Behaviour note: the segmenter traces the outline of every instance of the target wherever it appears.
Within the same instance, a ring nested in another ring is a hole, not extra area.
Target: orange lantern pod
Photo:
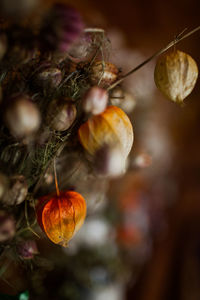
[[[66,247],[69,241],[80,228],[83,224],[86,216],[86,203],[83,197],[78,193],[74,191],[63,191],[52,195],[48,195],[40,198],[36,209],[37,219],[39,224],[42,229],[46,234],[51,241],[62,246]]]
[[[106,110],[102,113],[98,115],[92,117],[80,127],[78,133],[80,141],[83,146],[89,154],[94,155],[96,151],[105,145],[112,147],[117,147],[121,148],[123,157],[126,159],[132,147],[134,135],[133,137],[133,130],[132,125],[127,115],[119,107],[113,106],[108,106]]]

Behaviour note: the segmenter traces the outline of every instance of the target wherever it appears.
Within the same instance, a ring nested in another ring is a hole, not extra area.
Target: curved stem
[[[56,191],[58,198],[60,195],[60,191],[58,185],[57,175],[56,168],[56,158],[54,158],[54,173],[55,181]]]
[[[148,58],[143,62],[131,70],[127,73],[123,75],[120,79],[107,88],[107,92],[108,91],[112,89],[119,84],[126,78],[135,72],[139,69],[141,68],[149,62],[154,58],[160,55],[165,52],[172,47],[184,39],[188,37],[193,34],[199,30],[200,30],[200,26],[197,27],[191,31],[184,35],[180,34],[172,41],[163,48],[156,52],[151,56]]]

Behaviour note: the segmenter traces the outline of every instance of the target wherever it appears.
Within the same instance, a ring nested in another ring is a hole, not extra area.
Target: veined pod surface
[[[191,93],[196,83],[198,75],[198,68],[196,63],[193,58],[189,55],[183,52],[178,50],[174,50],[161,56],[158,60],[155,69],[154,75],[155,83],[159,90],[168,98],[173,101],[178,103],[182,103],[185,98]]]
[[[88,121],[81,125],[78,132],[80,141],[83,146],[89,154],[94,155],[96,151],[105,145],[112,147],[118,147],[122,150],[122,154],[124,157],[126,159],[132,147],[134,137],[132,125],[128,117],[119,107],[113,106],[108,106],[106,110],[101,114],[91,117]]]
[[[56,244],[59,244],[65,247],[76,232],[80,229],[84,222],[86,215],[86,203],[84,198],[78,193],[74,191],[61,191],[59,195],[54,194],[41,197],[37,206],[36,210],[38,222],[43,231],[44,231],[50,240]]]

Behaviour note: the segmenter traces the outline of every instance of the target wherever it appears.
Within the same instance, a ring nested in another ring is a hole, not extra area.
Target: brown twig
[[[175,45],[184,39],[188,37],[193,34],[199,30],[200,30],[200,26],[197,27],[191,31],[184,35],[182,35],[183,31],[181,34],[177,35],[177,37],[166,46],[158,51],[156,52],[151,56],[134,68],[127,73],[123,75],[120,79],[108,87],[107,90],[108,91],[112,89],[119,84],[126,78],[141,68],[149,62],[154,58],[162,54]]]

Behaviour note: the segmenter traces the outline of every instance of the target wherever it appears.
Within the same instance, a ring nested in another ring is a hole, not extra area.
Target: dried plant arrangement
[[[189,55],[176,49],[175,45],[199,30],[200,26],[187,33],[184,31],[165,47],[160,50],[125,74],[115,65],[109,61],[110,42],[102,28],[86,28],[80,15],[73,7],[63,4],[54,4],[34,22],[27,22],[27,15],[33,9],[35,1],[30,1],[30,6],[21,0],[21,7],[12,8],[1,0],[0,5],[1,18],[0,29],[0,205],[0,243],[1,259],[0,276],[4,282],[13,285],[5,275],[11,265],[18,270],[19,265],[40,277],[40,268],[50,268],[45,259],[41,260],[36,242],[44,238],[51,248],[51,242],[70,248],[70,241],[83,224],[86,217],[86,205],[90,215],[91,205],[87,198],[87,192],[93,186],[106,185],[110,179],[123,175],[129,167],[128,156],[132,148],[134,136],[132,123],[123,108],[126,101],[136,101],[123,89],[123,81],[156,57],[158,58],[155,68],[155,83],[159,90],[170,100],[179,104],[193,91],[198,75],[198,68],[194,59]],[[27,286],[12,287],[19,299],[29,299],[28,290],[40,290],[34,282],[40,281],[32,275]],[[143,166],[151,163],[149,156],[144,156],[136,163]],[[106,193],[106,188],[100,189],[101,194]],[[23,290],[27,291],[19,294]]]

